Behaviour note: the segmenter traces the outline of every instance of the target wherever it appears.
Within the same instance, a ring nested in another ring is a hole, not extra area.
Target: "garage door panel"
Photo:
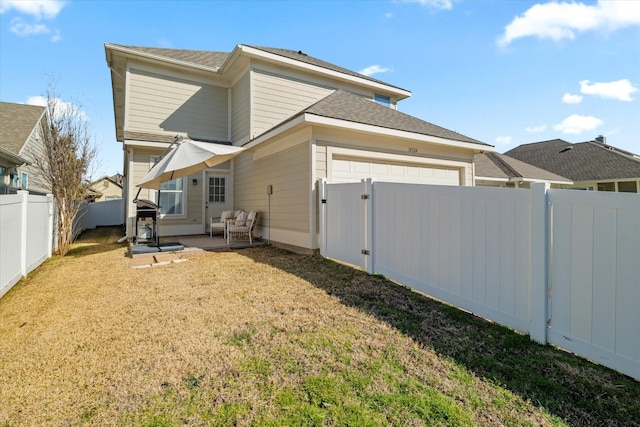
[[[456,168],[448,168],[414,164],[390,163],[383,163],[379,161],[369,161],[365,159],[355,158],[341,158],[337,159],[332,159],[332,182],[356,182],[368,178],[374,178],[380,181],[430,184],[445,185],[460,185],[460,171]]]

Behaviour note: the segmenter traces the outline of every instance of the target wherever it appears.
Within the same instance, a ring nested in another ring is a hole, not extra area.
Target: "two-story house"
[[[105,44],[106,61],[111,71],[116,134],[118,140],[124,144],[124,196],[126,200],[127,234],[132,237],[135,209],[136,185],[177,135],[196,140],[241,146],[246,149],[230,162],[162,185],[160,204],[164,207],[159,231],[163,235],[205,234],[209,218],[231,208],[259,211],[261,216],[256,235],[269,236],[272,243],[313,250],[318,248],[318,203],[316,191],[318,179],[325,178],[332,182],[347,182],[369,177],[387,181],[472,186],[474,181],[473,158],[475,153],[493,150],[489,145],[398,111],[396,104],[412,94],[407,90],[312,57],[301,51],[237,45],[231,53],[139,47]],[[142,189],[138,197],[155,200],[155,191]]]
[[[0,102],[0,194],[14,193],[19,190],[27,190],[34,194],[45,194],[51,191],[48,184],[41,177],[41,172],[32,162],[33,156],[41,154],[42,146],[39,138],[42,122],[46,120],[45,107],[5,102]]]

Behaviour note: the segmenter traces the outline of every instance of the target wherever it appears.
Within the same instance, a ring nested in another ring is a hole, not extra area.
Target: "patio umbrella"
[[[137,186],[143,188],[159,190],[161,183],[190,175],[206,168],[211,167],[226,162],[242,152],[244,148],[234,146],[183,139],[175,143],[175,147],[159,161],[157,162]]]
[[[140,188],[134,202],[138,202],[138,196],[142,188],[159,190],[157,200],[160,201],[160,189],[162,183],[193,174],[204,169],[226,162],[242,152],[245,148],[215,143],[209,143],[179,138],[168,148],[169,152],[163,153],[162,157],[149,171],[137,186]],[[155,232],[156,247],[161,248],[159,234]],[[150,201],[142,200],[143,203],[155,204]]]

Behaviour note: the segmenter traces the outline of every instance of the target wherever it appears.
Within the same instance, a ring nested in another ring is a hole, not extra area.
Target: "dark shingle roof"
[[[197,50],[173,49],[120,45],[112,44],[130,50],[135,51],[143,54],[154,55],[193,64],[199,66],[203,66],[215,69],[220,68],[231,54],[227,52],[217,52]],[[293,50],[248,45],[244,45],[249,47],[273,54],[330,70],[353,76],[399,89],[406,90],[376,79],[307,55]]]
[[[32,132],[36,126],[46,107],[4,102],[0,102],[0,146],[6,150],[17,155],[27,141]]]
[[[556,181],[564,181],[571,184],[570,179],[564,177],[534,166],[503,154],[492,152],[474,155],[475,171],[475,177],[502,178],[523,178],[529,180]]]
[[[560,139],[521,145],[505,153],[509,156],[559,175],[567,177],[575,182],[598,180],[633,178],[640,177],[640,159],[634,157],[611,146],[594,141],[590,141],[573,144]]]
[[[336,65],[311,56],[301,51],[297,51],[285,49],[259,46],[245,45],[247,46],[270,53],[292,59],[312,65],[363,79],[404,90],[407,90],[371,77]]]
[[[231,53],[225,52],[219,52],[195,50],[159,48],[119,45],[115,45],[129,50],[136,51],[140,53],[159,56],[200,66],[212,68],[218,68],[222,66]]]
[[[305,113],[362,124],[432,136],[458,141],[489,146],[490,145],[425,121],[415,117],[381,105],[361,96],[342,90],[337,90],[300,113]]]

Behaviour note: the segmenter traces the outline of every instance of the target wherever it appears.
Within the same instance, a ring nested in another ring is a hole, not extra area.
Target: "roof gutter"
[[[0,148],[0,154],[7,158],[12,162],[15,164],[12,166],[21,166],[27,164],[29,164],[29,161],[20,156],[13,153],[1,147]]]
[[[251,148],[261,143],[293,128],[302,124],[319,125],[368,133],[372,133],[427,143],[450,146],[488,152],[495,151],[492,146],[471,143],[411,132],[358,123],[337,119],[329,118],[308,113],[302,113],[249,141],[243,145],[246,148]]]
[[[529,183],[540,183],[538,182],[544,183],[564,185],[572,185],[575,183],[572,181],[567,181],[553,180],[541,179],[521,177],[515,177],[513,178],[509,178],[508,182]]]

